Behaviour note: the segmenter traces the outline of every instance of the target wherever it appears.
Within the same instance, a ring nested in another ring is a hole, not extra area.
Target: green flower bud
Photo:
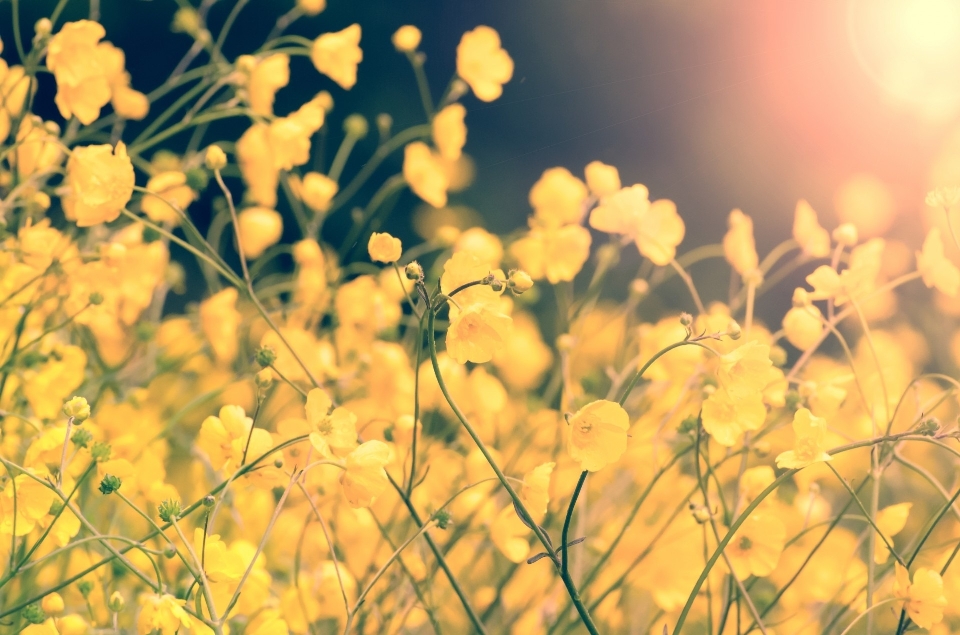
[[[93,437],[91,433],[86,429],[80,429],[76,430],[71,437],[71,442],[79,448],[87,448]]]
[[[209,181],[209,174],[205,169],[195,168],[194,169],[190,169],[185,172],[187,185],[195,191],[200,192],[206,189]]]
[[[106,474],[100,482],[99,489],[100,493],[104,495],[108,495],[113,493],[120,489],[122,483],[121,479],[113,475]]]
[[[158,241],[162,238],[162,234],[154,228],[144,226],[142,233],[142,241],[145,243],[150,243]]]
[[[499,292],[503,291],[504,287],[504,283],[495,278],[490,282],[490,286],[492,290],[499,293]]]
[[[82,596],[86,598],[89,596],[93,589],[93,583],[88,580],[82,580],[77,583],[77,587]]]
[[[169,523],[178,518],[182,510],[181,504],[180,500],[168,499],[163,501],[162,501],[158,508],[158,512],[161,519],[162,520]]]
[[[682,420],[678,427],[678,431],[682,434],[694,434],[696,431],[698,423],[698,418],[691,415]]]
[[[25,607],[21,612],[23,619],[32,624],[42,624],[47,618],[46,614],[38,603],[32,603]]]
[[[434,513],[433,520],[436,521],[438,527],[443,530],[446,530],[452,522],[452,514],[444,509],[441,509]]]
[[[101,305],[104,301],[104,297],[102,293],[96,292],[92,292],[89,296],[88,300],[91,305],[96,306]]]
[[[168,559],[173,559],[176,557],[177,553],[176,549],[172,545],[168,545],[163,552],[164,557]]]
[[[356,113],[348,116],[343,123],[343,129],[345,133],[358,139],[364,138],[367,134],[369,130],[369,124],[365,117]]]
[[[115,591],[111,595],[108,600],[107,607],[108,605],[109,610],[115,613],[118,613],[122,611],[125,605],[125,601],[123,597],[119,592]]]
[[[211,495],[206,495],[202,500],[202,505],[207,508],[212,508],[215,503],[215,498]]]
[[[268,346],[263,346],[257,350],[255,358],[258,365],[264,368],[271,366],[277,360],[277,354],[275,350]]]
[[[103,442],[98,442],[93,445],[91,452],[93,459],[97,462],[102,462],[110,459],[112,451],[110,445]]]

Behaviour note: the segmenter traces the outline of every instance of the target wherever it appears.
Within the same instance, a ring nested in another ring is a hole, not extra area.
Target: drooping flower
[[[122,142],[118,142],[116,149],[107,144],[79,147],[74,149],[67,164],[66,184],[69,192],[62,198],[66,217],[76,222],[79,227],[87,227],[114,220],[118,217],[132,196],[135,179],[132,163]]]
[[[311,60],[318,71],[326,75],[343,88],[349,90],[357,83],[357,68],[363,57],[363,53],[359,45],[361,37],[361,28],[359,24],[353,24],[338,32],[326,33],[319,36],[313,43],[311,51]]]
[[[457,47],[456,73],[470,86],[478,100],[489,102],[501,97],[503,84],[510,80],[513,74],[514,64],[510,56],[501,46],[499,34],[493,28],[486,26],[479,26],[465,33]]]
[[[821,339],[824,328],[822,314],[819,308],[809,302],[808,295],[804,289],[798,287],[794,293],[794,306],[787,312],[782,321],[782,327],[786,338],[794,346],[804,351],[817,344]]]
[[[401,241],[388,233],[383,233],[373,232],[368,242],[368,252],[371,260],[379,262],[390,263],[396,262],[402,256],[402,246]]]
[[[917,253],[917,266],[925,285],[929,288],[936,288],[943,293],[951,297],[955,297],[960,289],[960,269],[949,259],[945,255],[943,242],[940,230],[932,227],[923,244],[922,251]]]
[[[944,592],[944,587],[942,578],[938,572],[922,567],[916,570],[911,583],[908,570],[898,563],[895,563],[896,574],[895,597],[905,600],[904,608],[910,619],[922,628],[929,628],[943,620],[943,609],[947,606],[948,602]]]
[[[786,530],[782,521],[774,515],[767,513],[755,512],[748,516],[729,542],[725,550],[737,579],[743,580],[752,575],[759,577],[767,576],[775,570],[785,545]]]
[[[606,400],[598,400],[588,404],[569,418],[568,450],[572,458],[579,462],[582,470],[594,472],[617,461],[626,450],[629,425],[629,416],[618,403]]]
[[[390,483],[383,467],[390,462],[391,454],[390,447],[378,440],[372,440],[364,443],[358,447],[345,458],[345,470],[340,480],[347,501],[353,508],[368,507],[374,503],[377,497],[381,495]]]
[[[830,461],[832,458],[825,450],[826,422],[823,418],[814,416],[807,408],[799,408],[794,415],[793,428],[795,436],[794,449],[782,453],[776,457],[777,466],[783,469],[801,469],[814,463]]]

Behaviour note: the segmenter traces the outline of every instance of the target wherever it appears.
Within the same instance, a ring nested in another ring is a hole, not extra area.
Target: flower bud
[[[263,369],[255,375],[255,383],[258,389],[265,390],[269,388],[273,383],[273,377],[272,372],[268,369]]]
[[[702,505],[691,504],[691,512],[695,520],[699,524],[704,524],[710,521],[712,515],[707,507]]]
[[[277,360],[277,353],[272,347],[264,346],[257,350],[255,358],[258,365],[265,369],[270,366]]]
[[[421,32],[416,26],[410,25],[403,25],[393,35],[391,39],[393,44],[397,51],[407,53],[414,52],[420,44],[422,36]]]
[[[529,274],[522,270],[516,270],[511,272],[508,283],[511,289],[516,295],[520,295],[525,292],[530,290],[535,284]]]
[[[64,404],[63,411],[66,416],[72,419],[74,424],[79,425],[89,418],[91,411],[90,407],[86,399],[82,397],[76,396],[69,400]]]
[[[212,508],[216,502],[214,497],[211,495],[206,495],[202,500],[202,505],[207,508]]]
[[[443,247],[448,247],[453,246],[461,234],[460,229],[452,225],[444,225],[436,229],[434,237],[437,244]]]
[[[118,591],[114,591],[109,597],[107,605],[110,611],[117,613],[121,612],[125,605],[125,601],[122,595]]]
[[[422,280],[424,275],[422,267],[416,260],[406,265],[405,270],[405,275],[407,279],[417,281]]]
[[[44,36],[49,35],[52,31],[53,26],[51,20],[45,17],[40,19],[35,23],[34,28],[35,33],[39,36]]]
[[[284,463],[282,458],[276,458],[273,463],[273,464],[276,469],[280,469],[283,467]]]
[[[93,590],[93,583],[88,580],[82,580],[77,583],[77,588],[80,593],[82,597],[87,598]]]
[[[174,559],[177,554],[176,548],[172,545],[168,545],[163,552],[164,557],[168,559]]]
[[[98,292],[92,292],[88,298],[89,303],[93,306],[97,306],[101,305],[104,301],[104,297],[102,293]]]
[[[836,228],[833,232],[832,236],[834,240],[842,246],[849,247],[856,245],[858,241],[858,231],[855,225],[851,223],[845,223]]]
[[[172,522],[178,518],[182,510],[181,503],[179,500],[171,499],[163,500],[158,507],[158,513],[161,519],[165,522]]]
[[[21,616],[23,619],[31,624],[40,624],[44,622],[47,617],[40,604],[36,603],[32,603],[25,607],[21,612]]]
[[[774,345],[770,347],[769,357],[775,367],[782,368],[787,362],[787,352],[780,346]]]
[[[55,592],[45,595],[40,604],[43,611],[49,615],[62,613],[65,607],[64,601],[61,595]]]
[[[379,113],[376,118],[375,121],[380,135],[383,140],[389,139],[393,123],[393,118],[387,113]]]
[[[801,287],[797,287],[794,292],[792,298],[792,305],[796,308],[802,308],[808,306],[810,303],[809,292]]]
[[[735,340],[739,340],[742,335],[742,331],[740,325],[734,320],[730,320],[727,326],[726,333],[731,339]]]
[[[223,169],[227,163],[227,158],[225,153],[218,145],[212,145],[207,148],[205,156],[205,164],[208,169],[214,171]]]
[[[104,495],[108,495],[119,490],[122,484],[121,479],[113,475],[106,474],[101,481],[99,487],[99,491]]]
[[[742,276],[744,283],[755,288],[759,287],[763,282],[763,273],[758,269],[753,269]]]
[[[71,437],[71,442],[79,448],[87,448],[92,438],[92,434],[86,429],[81,428],[76,430]]]
[[[98,442],[93,445],[91,452],[92,458],[97,462],[102,462],[107,460],[110,458],[112,451],[109,444],[102,442]]]
[[[369,126],[367,119],[358,113],[355,113],[350,115],[344,120],[343,129],[346,134],[357,139],[362,139],[368,134]]]
[[[449,512],[444,509],[441,509],[434,513],[433,518],[439,528],[443,530],[447,529],[452,522],[452,516]]]
[[[504,287],[504,283],[498,279],[494,278],[490,283],[490,286],[492,290],[499,293],[499,292],[503,291]]]
[[[576,343],[576,338],[570,334],[562,334],[557,338],[556,343],[557,349],[563,352],[567,352],[572,351]]]
[[[317,15],[326,9],[326,0],[297,0],[296,6],[305,14],[311,16]]]
[[[693,318],[691,314],[684,312],[680,316],[680,324],[686,328],[689,328],[693,322]]]
[[[644,296],[649,293],[650,287],[649,283],[645,280],[641,278],[637,278],[630,283],[629,292],[633,295],[640,296]]]
[[[183,7],[178,10],[174,16],[171,28],[175,32],[182,32],[196,38],[201,28],[201,20],[198,11],[190,7]]]

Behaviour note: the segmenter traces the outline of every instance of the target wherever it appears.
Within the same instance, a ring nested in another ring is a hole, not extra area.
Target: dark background
[[[796,199],[808,198],[829,229],[836,225],[833,200],[837,187],[853,174],[868,171],[886,182],[895,197],[898,215],[892,234],[916,248],[922,237],[920,219],[932,165],[955,126],[956,116],[927,118],[889,96],[860,67],[850,48],[846,2],[819,0],[799,2],[569,0],[373,2],[330,1],[325,13],[301,19],[286,32],[312,37],[360,22],[364,55],[357,86],[348,93],[315,71],[306,57],[293,58],[290,85],[278,92],[276,112],[284,115],[324,88],[333,94],[336,104],[325,145],[314,150],[329,159],[339,143],[341,119],[353,111],[370,118],[372,134],[355,150],[344,174],[351,176],[375,148],[374,116],[389,111],[398,130],[424,120],[408,61],[393,49],[389,37],[402,23],[420,26],[434,100],[441,94],[454,70],[456,46],[463,32],[484,23],[497,29],[517,68],[501,99],[487,105],[467,95],[468,152],[478,166],[475,184],[450,202],[477,208],[491,231],[504,233],[524,226],[530,211],[526,193],[544,169],[561,164],[580,176],[584,165],[595,158],[618,166],[624,184],[645,183],[654,197],[675,199],[688,228],[682,251],[721,238],[729,211],[738,206],[754,218],[760,254],[789,236]],[[101,19],[110,41],[125,50],[134,88],[147,92],[160,85],[192,42],[186,35],[172,33],[169,27],[176,5],[172,0],[101,0]],[[258,48],[278,16],[293,6],[292,0],[252,0],[241,14],[224,48],[229,60]],[[420,201],[405,191],[386,227],[408,239],[411,213]],[[54,0],[21,0],[21,27],[29,41],[35,20],[50,13]],[[705,300],[726,297],[727,272],[708,265],[694,272],[706,277]],[[0,29],[6,61],[15,62],[10,0],[0,0]],[[53,81],[44,81],[38,103],[45,118],[60,119],[52,105]],[[214,37],[235,0],[220,0],[209,14]],[[324,231],[334,245],[345,230],[350,210],[343,210]],[[87,17],[87,0],[70,0],[61,22]],[[246,125],[239,122],[217,129],[208,139],[237,137]],[[201,227],[209,214],[210,194],[190,208]],[[383,178],[400,171],[400,151],[379,170]],[[364,205],[373,189],[366,189],[354,202]],[[787,301],[791,288],[788,281],[778,304]],[[622,268],[627,276],[636,269],[630,263]]]

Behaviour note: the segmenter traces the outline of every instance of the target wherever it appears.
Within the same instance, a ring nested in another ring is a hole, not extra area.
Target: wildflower
[[[108,474],[106,474],[101,481],[99,488],[100,493],[104,495],[109,495],[119,490],[122,484],[121,479],[115,476]]]
[[[949,210],[960,203],[960,186],[945,186],[934,189],[927,193],[925,200],[926,204],[931,207],[940,207],[945,210]]]
[[[313,43],[310,57],[317,70],[326,75],[343,88],[349,90],[355,85],[357,78],[357,67],[364,57],[359,45],[361,34],[361,28],[359,24],[353,24],[338,32],[322,34]]]
[[[218,416],[208,416],[202,423],[197,439],[197,446],[209,459],[214,470],[230,472],[240,466],[248,438],[250,437],[249,456],[259,456],[271,448],[272,442],[268,432],[260,428],[254,428],[251,435],[252,419],[248,417],[242,407],[234,405],[225,405],[219,411]]]
[[[704,429],[718,443],[729,448],[735,445],[741,434],[745,431],[755,430],[761,427],[766,417],[766,410],[760,392],[750,393],[731,394],[724,386],[716,390],[703,402],[701,416]]]
[[[108,600],[108,607],[112,612],[117,613],[122,611],[125,605],[125,600],[122,594],[118,591],[114,591],[110,596]]]
[[[525,272],[521,270],[516,270],[511,273],[508,281],[511,289],[516,295],[520,295],[529,290],[535,285],[531,277]]]
[[[960,288],[960,269],[945,256],[943,243],[940,230],[936,228],[931,228],[923,244],[922,251],[917,253],[917,266],[925,285],[930,288],[936,288],[943,293],[954,298]]]
[[[288,635],[289,629],[287,622],[281,616],[281,612],[275,609],[264,609],[258,613],[249,623],[244,630],[248,635]]]
[[[242,577],[247,564],[228,551],[227,546],[217,534],[206,534],[203,528],[198,527],[194,531],[193,545],[195,552],[204,554],[204,570],[209,580],[214,583],[225,582],[236,582]]]
[[[482,363],[490,361],[498,349],[503,346],[512,322],[510,317],[481,304],[466,305],[462,311],[458,312],[451,322],[446,335],[446,345],[448,354],[459,363],[463,364],[467,362]]]
[[[105,30],[100,24],[86,19],[75,22],[66,23],[60,31],[51,38],[47,46],[47,66],[53,72],[57,82],[56,104],[62,116],[66,119],[76,116],[81,123],[89,125],[99,117],[100,109],[110,101],[111,89],[97,44],[105,35]]]
[[[848,267],[839,274],[827,265],[820,266],[805,279],[814,289],[808,294],[811,300],[833,299],[838,306],[844,304],[852,297],[861,296],[873,290],[882,265],[882,256],[885,245],[884,239],[874,238],[851,250]]]
[[[571,458],[579,462],[582,470],[594,472],[617,461],[626,450],[629,425],[629,417],[624,409],[614,401],[599,400],[587,404],[568,419],[569,427],[568,447]]]
[[[824,328],[822,314],[819,308],[810,304],[805,306],[791,308],[783,318],[782,325],[785,337],[794,346],[804,351],[815,345],[820,341]]]
[[[115,149],[108,144],[79,147],[75,148],[67,164],[66,184],[70,192],[63,197],[64,212],[68,219],[76,221],[78,227],[87,227],[115,220],[131,198],[135,181],[133,166],[126,152],[126,146],[119,141]]]
[[[165,522],[170,523],[178,519],[182,511],[181,501],[171,498],[162,501],[158,507],[158,516]]]
[[[583,214],[583,203],[588,194],[587,186],[564,167],[546,169],[531,189],[529,195],[529,202],[539,223],[545,227],[556,227],[579,222]]]
[[[895,597],[905,600],[904,609],[911,620],[922,628],[928,629],[943,620],[943,609],[947,606],[948,602],[944,594],[944,585],[940,574],[935,571],[921,567],[917,569],[911,582],[908,570],[898,563],[895,563],[896,574]]]
[[[146,185],[146,190],[155,195],[145,194],[141,203],[141,210],[155,223],[168,223],[176,225],[180,223],[186,209],[196,198],[196,194],[188,183],[187,175],[178,169],[159,173],[149,179]]]
[[[324,11],[326,7],[326,0],[297,0],[296,6],[308,16],[314,16]]]
[[[439,160],[425,143],[417,141],[407,145],[404,150],[403,175],[407,183],[415,194],[434,207],[441,208],[447,204],[447,191],[449,187],[449,180],[444,169]]]
[[[811,257],[820,258],[830,256],[830,236],[826,229],[820,226],[816,212],[806,200],[801,199],[796,204],[793,228],[793,236],[799,245],[804,254]]]
[[[525,475],[520,494],[531,514],[535,516],[542,516],[546,514],[549,501],[550,478],[556,464],[552,462],[547,462],[536,467]]]
[[[63,407],[63,411],[66,416],[72,419],[75,425],[80,425],[90,417],[91,411],[89,404],[85,398],[76,396],[66,402]]]
[[[392,35],[391,41],[398,52],[412,53],[416,50],[420,44],[422,35],[420,30],[416,26],[410,25],[403,25]]]
[[[473,227],[457,234],[453,241],[454,252],[467,251],[473,254],[492,268],[496,268],[500,263],[503,257],[503,246],[501,240],[496,236],[479,227]]]
[[[238,217],[238,231],[244,257],[249,260],[257,259],[269,247],[277,243],[282,236],[283,226],[281,214],[272,209],[261,207],[251,207],[241,211]]]
[[[65,607],[64,601],[61,595],[55,592],[45,595],[41,601],[41,607],[46,614],[51,615],[55,615],[63,612]]]
[[[272,208],[277,204],[277,189],[279,182],[279,172],[275,166],[268,125],[262,123],[258,123],[253,125],[244,132],[236,143],[236,155],[243,180],[247,188],[247,197],[253,202],[261,206]]]
[[[440,279],[441,291],[445,294],[450,294],[461,287],[482,280],[491,274],[489,266],[472,252],[461,251],[456,253],[444,263],[444,272]],[[499,295],[487,284],[479,285],[475,284],[458,291],[454,297],[457,303],[461,306],[481,304],[493,309],[499,309]]]
[[[758,267],[759,259],[756,250],[753,232],[753,220],[738,209],[734,209],[730,214],[728,220],[729,229],[723,240],[723,245],[725,257],[735,271],[741,275],[745,275],[753,271]]]
[[[381,233],[373,232],[368,242],[368,252],[371,260],[379,262],[390,263],[396,262],[402,256],[402,245],[400,240],[387,233]]]
[[[730,392],[731,396],[738,397],[759,393],[779,377],[769,357],[770,347],[755,341],[748,341],[728,353],[721,356],[717,376],[721,385]]]
[[[311,136],[322,127],[325,119],[325,110],[315,97],[304,104],[296,111],[285,117],[277,118],[270,122],[267,129],[267,139],[274,169],[290,171],[293,167],[306,164],[310,156]]]
[[[210,170],[222,170],[227,164],[227,159],[226,155],[220,146],[216,145],[212,145],[207,148],[205,155],[205,165]]]
[[[457,47],[456,73],[470,86],[476,97],[482,101],[489,102],[501,97],[503,84],[510,80],[513,74],[514,64],[510,56],[501,46],[500,38],[497,31],[487,26],[479,26],[465,33]]]
[[[353,508],[368,507],[374,503],[376,499],[387,487],[389,483],[384,467],[391,459],[391,449],[384,443],[377,440],[371,440],[362,444],[347,456],[345,462],[345,470],[340,480],[347,501]]]
[[[149,100],[146,95],[130,87],[130,74],[125,71],[125,56],[122,50],[107,42],[103,42],[96,47],[102,69],[107,78],[111,92],[111,103],[116,114],[124,119],[141,120],[148,114],[150,105]]]
[[[662,266],[668,264],[675,256],[677,247],[682,241],[685,234],[685,225],[677,213],[676,206],[671,200],[663,199],[650,203],[648,189],[639,183],[622,189],[605,197],[600,204],[592,211],[589,222],[592,227],[601,231],[626,235],[634,240],[639,252],[657,265]]]
[[[752,575],[759,577],[767,576],[775,570],[784,547],[786,530],[781,520],[768,513],[755,512],[748,516],[729,542],[725,550],[737,579],[743,580]]]
[[[851,247],[857,244],[859,237],[859,233],[856,226],[851,223],[844,223],[839,226],[833,231],[832,236],[833,240],[846,247]]]
[[[338,186],[337,182],[324,175],[317,172],[307,172],[303,177],[299,192],[303,201],[309,208],[315,212],[322,213],[328,211],[331,205],[333,198],[338,190]]]
[[[250,60],[252,63],[248,75],[246,86],[248,98],[253,112],[258,115],[269,116],[273,115],[273,107],[276,92],[289,83],[290,74],[289,67],[289,56],[282,53],[274,53],[261,60]]]
[[[167,594],[162,595],[152,594],[144,594],[140,600],[141,609],[137,621],[138,635],[148,635],[155,631],[160,631],[161,635],[175,635],[180,628],[189,629],[191,624],[189,616],[183,608],[186,601]]]
[[[599,161],[593,161],[585,167],[585,176],[588,187],[591,193],[596,197],[601,198],[615,193],[621,189],[621,183],[619,173],[616,167],[611,165],[607,165]]]
[[[913,503],[906,502],[889,506],[879,511],[876,517],[876,524],[886,541],[878,539],[875,542],[873,558],[876,564],[885,564],[889,558],[890,552],[885,543],[893,543],[892,538],[904,529]]]
[[[555,284],[562,281],[572,281],[581,270],[589,255],[591,236],[587,229],[578,225],[569,225],[559,228],[534,228],[528,234],[511,245],[510,252],[518,261],[520,266],[535,280],[546,278],[550,283]]]
[[[311,427],[310,440],[314,448],[323,456],[331,456],[333,451],[348,451],[356,447],[357,437],[356,424],[357,416],[347,409],[342,407],[337,407],[331,411],[332,403],[326,392],[318,388],[314,388],[308,394],[305,408],[308,423]]]
[[[782,469],[801,469],[814,463],[830,461],[832,457],[825,452],[825,445],[826,423],[824,419],[813,415],[807,408],[799,408],[795,414],[793,422],[793,428],[795,436],[794,449],[780,454],[776,459],[777,466]]]
[[[242,316],[236,308],[238,293],[236,287],[227,287],[201,302],[199,309],[200,326],[212,349],[216,359],[223,364],[231,364],[238,354],[238,341],[236,336],[242,321]]]
[[[432,138],[442,158],[449,161],[455,161],[461,157],[462,149],[466,142],[467,130],[464,121],[466,110],[462,104],[454,103],[445,107],[434,116],[432,123]]]

